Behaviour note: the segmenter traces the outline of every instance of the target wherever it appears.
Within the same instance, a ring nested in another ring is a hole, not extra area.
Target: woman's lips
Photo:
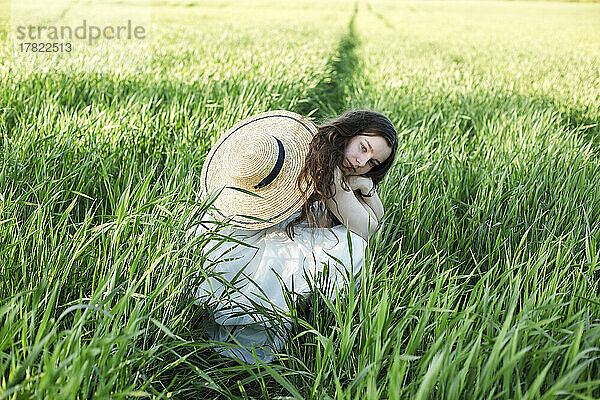
[[[355,169],[350,162],[346,159],[347,164],[347,168],[348,167],[354,171],[355,171]]]

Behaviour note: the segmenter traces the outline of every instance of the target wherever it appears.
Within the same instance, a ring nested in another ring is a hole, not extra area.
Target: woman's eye
[[[362,147],[363,151],[367,149],[364,147],[365,146],[361,144],[361,149]]]

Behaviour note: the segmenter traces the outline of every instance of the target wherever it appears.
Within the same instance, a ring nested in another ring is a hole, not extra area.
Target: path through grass
[[[2,139],[0,182],[0,266],[0,398],[47,397],[274,398],[280,395],[307,398],[500,398],[600,397],[599,257],[600,205],[598,148],[600,97],[598,7],[594,4],[495,2],[318,2],[306,0],[292,6],[268,1],[255,3],[252,10],[237,2],[165,2],[154,5],[152,68],[142,73],[126,69],[117,74],[67,70],[14,72],[5,47],[0,72],[0,132]],[[292,310],[295,328],[279,362],[252,368],[215,355],[202,339],[203,310],[191,304],[185,282],[206,261],[201,249],[207,238],[188,243],[184,235],[204,206],[196,198],[202,161],[219,134],[238,120],[258,112],[281,108],[311,115],[317,122],[358,106],[389,114],[401,136],[397,162],[382,188],[386,227],[369,246],[358,295],[347,289],[333,302],[315,298],[309,310]]]

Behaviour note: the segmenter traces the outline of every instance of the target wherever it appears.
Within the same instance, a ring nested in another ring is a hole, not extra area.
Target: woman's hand
[[[351,175],[344,177],[350,188],[350,191],[354,191],[359,190],[364,194],[368,193],[373,187],[373,182],[371,178],[364,176]],[[334,171],[334,178],[335,182],[341,183],[342,177],[343,175],[339,167],[336,167]],[[346,191],[343,185],[340,186]]]
[[[352,191],[359,190],[364,194],[368,193],[372,189],[373,185],[373,181],[370,177],[362,176],[350,175],[352,176],[345,177],[348,183],[352,190]]]

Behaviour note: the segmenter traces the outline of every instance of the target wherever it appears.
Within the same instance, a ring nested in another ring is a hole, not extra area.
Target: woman
[[[382,114],[366,110],[349,111],[336,119],[320,126],[317,134],[312,141],[304,166],[298,178],[298,183],[305,179],[315,179],[315,191],[312,197],[303,204],[302,214],[290,224],[290,232],[297,222],[308,219],[314,221],[315,212],[314,208],[317,204],[326,205],[328,218],[325,224],[329,227],[342,223],[352,231],[367,240],[375,230],[384,213],[383,207],[375,189],[392,165],[397,147],[397,133],[391,121]]]
[[[255,361],[252,350],[261,361],[269,362],[283,345],[290,323],[286,315],[294,295],[306,295],[314,285],[317,276],[325,274],[330,284],[339,288],[349,275],[356,276],[363,262],[363,253],[369,239],[376,230],[385,211],[375,189],[393,163],[397,147],[397,133],[389,119],[380,113],[367,110],[354,110],[318,127],[306,118],[288,111],[272,111],[250,117],[234,125],[215,143],[204,163],[201,178],[202,197],[212,203],[211,215],[205,222],[213,220],[224,221],[233,224],[219,232],[226,241],[216,239],[214,234],[204,246],[209,263],[199,273],[200,282],[194,288],[198,304],[205,304],[213,311],[216,323],[208,333],[210,338],[219,342],[233,342],[239,346],[216,346],[219,353],[251,363]],[[206,224],[200,224],[189,231],[190,235],[200,235],[208,231]]]

